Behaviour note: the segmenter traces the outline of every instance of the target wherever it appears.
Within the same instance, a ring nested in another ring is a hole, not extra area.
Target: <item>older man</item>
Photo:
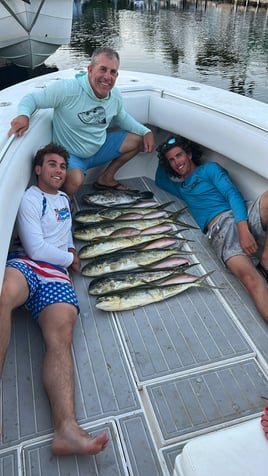
[[[49,87],[37,90],[25,96],[20,102],[18,111],[19,116],[12,120],[9,134],[17,133],[20,137],[28,128],[30,115],[38,108],[53,108],[53,142],[63,145],[69,152],[70,158],[68,171],[64,189],[69,196],[73,195],[83,183],[85,172],[90,168],[109,162],[111,162],[95,183],[96,188],[128,189],[126,185],[118,183],[114,177],[119,168],[141,151],[152,152],[154,147],[154,138],[152,132],[146,127],[138,122],[126,112],[120,92],[114,85],[118,76],[119,56],[117,52],[108,47],[103,47],[94,51],[87,73],[79,73],[72,79],[61,80],[53,82]],[[107,129],[112,125],[120,129],[107,134]]]

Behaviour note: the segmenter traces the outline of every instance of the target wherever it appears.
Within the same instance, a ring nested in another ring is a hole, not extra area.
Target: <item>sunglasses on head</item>
[[[162,145],[161,150],[164,151],[166,150],[168,146],[173,144],[176,143],[177,139],[173,137],[174,138],[171,138],[166,142]]]

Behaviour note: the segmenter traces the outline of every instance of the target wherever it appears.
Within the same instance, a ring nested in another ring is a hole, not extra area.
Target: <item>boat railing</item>
[[[5,265],[7,255],[19,204],[24,191],[28,184],[32,174],[32,160],[37,149],[42,146],[50,142],[52,137],[51,116],[51,110],[45,110],[41,114],[36,111],[34,120],[31,125],[31,133],[25,133],[22,138],[14,135],[7,139],[0,152],[0,178],[1,182],[0,193],[1,212],[0,215],[0,227],[1,231],[0,242],[0,291],[1,288]]]
[[[230,98],[230,93],[224,90],[218,91],[215,97],[215,91],[203,89],[188,85],[185,92],[185,84],[182,84],[182,93],[172,90],[172,86],[168,89],[154,87],[149,84],[139,84],[130,86],[126,85],[121,86],[121,92],[124,98],[127,109],[131,114],[138,109],[139,120],[144,122],[145,112],[139,109],[147,109],[146,123],[174,134],[180,134],[223,157],[230,162],[234,162],[267,180],[268,176],[266,161],[268,142],[267,125],[268,104],[256,102],[256,109],[254,100],[234,94]],[[195,93],[195,98],[191,98],[191,90]],[[248,140],[249,136],[253,140]]]
[[[129,89],[128,87],[124,87],[120,88],[122,93],[131,93],[150,92],[157,93],[162,99],[166,98],[175,99],[184,103],[188,103],[195,106],[220,114],[228,118],[233,119],[248,125],[264,132],[268,132],[268,126],[266,127],[241,117],[235,114],[219,108],[206,104],[195,99],[186,98],[175,93],[170,92],[165,90],[149,86],[147,87],[141,86],[143,87],[138,87]],[[191,89],[195,90],[199,88],[192,86]]]
[[[0,151],[0,164],[4,159],[9,148],[13,142],[16,136],[15,134],[8,138],[8,139]]]

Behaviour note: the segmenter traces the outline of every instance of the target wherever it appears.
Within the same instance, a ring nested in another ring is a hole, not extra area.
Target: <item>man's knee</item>
[[[65,182],[63,186],[63,190],[69,195],[73,195],[80,187],[83,184],[84,180],[84,176],[83,172],[79,169],[77,168],[73,168],[75,169],[72,169],[67,172],[67,176]]]
[[[42,331],[43,336],[47,344],[56,346],[61,345],[65,346],[70,344],[72,340],[74,325],[77,319],[78,313],[77,308],[73,304],[62,302],[57,302],[59,303],[54,303],[47,306],[41,311],[38,320],[39,325]]]
[[[245,257],[241,257],[242,261],[238,259],[233,258],[227,262],[227,266],[230,270],[239,280],[242,283],[252,296],[253,296],[259,292],[260,287],[263,287],[263,281],[260,275],[253,264],[249,260]],[[243,263],[243,258],[246,258],[244,261]]]
[[[133,151],[135,154],[143,150],[143,137],[139,135],[132,133],[128,133],[124,141],[121,146],[120,150],[121,154],[129,153],[129,152]]]
[[[4,276],[0,298],[0,305],[4,305],[12,310],[18,307],[23,304],[27,299],[29,294],[29,290],[27,282],[25,278],[22,273],[18,270],[11,267],[7,267]]]
[[[138,151],[143,151],[143,137],[141,136],[137,136],[137,145]]]

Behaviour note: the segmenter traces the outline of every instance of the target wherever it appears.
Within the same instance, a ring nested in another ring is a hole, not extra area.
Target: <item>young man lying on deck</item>
[[[262,317],[268,322],[268,291],[267,284],[254,265],[254,260],[259,263],[258,268],[268,275],[268,245],[267,236],[268,214],[268,192],[266,192],[253,203],[246,204],[240,192],[232,182],[226,170],[214,162],[199,165],[200,153],[197,145],[182,137],[178,136],[171,138],[157,148],[159,161],[155,182],[158,186],[184,200],[202,231],[207,235],[208,239],[218,256],[232,273],[238,278],[248,291]]]
[[[17,217],[17,229],[25,254],[8,259],[0,300],[0,376],[2,373],[5,356],[11,336],[11,312],[18,307],[24,304],[38,322],[45,342],[45,351],[43,367],[43,381],[50,402],[55,429],[52,445],[52,452],[57,455],[78,454],[96,454],[107,447],[108,439],[105,431],[93,438],[79,426],[75,418],[74,407],[74,380],[71,347],[73,330],[79,309],[77,299],[67,271],[78,272],[80,268],[80,262],[73,245],[71,229],[71,214],[67,195],[59,191],[66,177],[68,161],[68,153],[63,147],[51,143],[38,151],[34,159],[34,168],[37,178],[37,186],[32,186],[24,193]]]

